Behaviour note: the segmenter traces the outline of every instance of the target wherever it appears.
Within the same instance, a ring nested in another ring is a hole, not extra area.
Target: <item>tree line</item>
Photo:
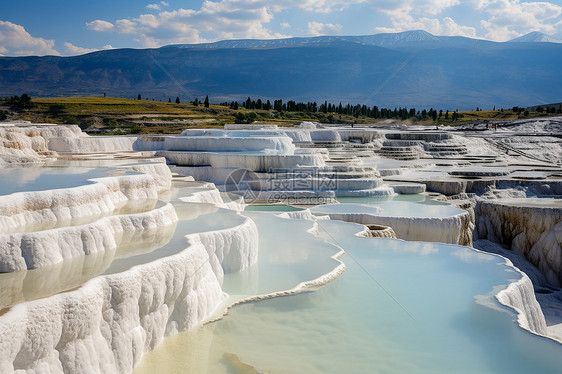
[[[282,99],[274,100],[273,104],[268,100],[254,100],[249,97],[241,103],[236,101],[224,102],[218,104],[235,110],[242,108],[253,110],[273,110],[279,112],[295,112],[318,113],[332,114],[353,116],[357,118],[361,116],[376,119],[400,119],[404,120],[416,117],[421,120],[430,119],[435,120],[443,116],[449,120],[449,110],[444,114],[442,110],[438,111],[432,108],[419,111],[414,108],[400,107],[392,109],[390,108],[380,108],[377,106],[370,106],[359,104],[334,104],[324,100],[324,103],[310,102],[298,102],[291,100],[284,102]],[[458,118],[458,114],[456,110],[450,117],[454,120]]]
[[[289,100],[285,102],[282,99],[274,100],[272,104],[270,100],[254,99],[250,97],[240,103],[238,101],[224,102],[218,104],[234,110],[241,108],[249,110],[260,110],[282,112],[294,112],[334,114],[352,116],[357,118],[362,117],[377,119],[396,119],[405,120],[409,119],[424,120],[430,119],[434,121],[442,119],[456,121],[464,116],[458,113],[458,109],[452,112],[434,109],[434,108],[419,110],[415,108],[400,107],[390,108],[380,108],[375,105],[371,107],[363,104],[340,104],[329,103],[326,99],[324,103],[310,102],[298,102],[294,100]],[[536,112],[557,113],[562,113],[562,104],[559,109],[538,107]],[[512,110],[520,115],[524,111],[526,117],[530,113],[519,107],[513,107]],[[197,107],[202,103],[197,97],[191,103]],[[209,108],[209,97],[207,95],[203,104],[206,108]],[[178,96],[175,101],[178,105],[181,102]],[[478,107],[475,111],[483,111],[483,109]],[[141,100],[141,95],[139,94],[137,99]],[[497,111],[495,105],[493,111]],[[171,97],[168,102],[172,102]],[[500,111],[504,111],[503,107]]]
[[[206,108],[210,108],[210,104],[208,95],[207,95],[203,103],[203,104]],[[199,106],[201,103],[198,98],[195,98],[191,103],[196,106]],[[175,101],[176,105],[181,103],[180,96],[176,97]],[[140,92],[137,96],[137,100],[142,100],[142,96]],[[171,96],[168,100],[169,103],[172,103],[172,99]],[[152,98],[152,102],[156,99]],[[147,97],[146,100],[150,100]],[[105,94],[104,92],[104,96],[105,98]]]

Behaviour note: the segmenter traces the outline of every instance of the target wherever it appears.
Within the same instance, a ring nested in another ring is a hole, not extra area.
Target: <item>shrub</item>
[[[118,124],[118,123],[115,119],[111,119],[108,124],[107,126],[109,129],[113,129],[117,128]]]
[[[129,131],[130,134],[138,134],[142,132],[142,128],[140,126],[136,125],[132,127],[131,127]]]
[[[76,117],[72,116],[69,116],[64,118],[64,123],[67,124],[76,124],[78,122]]]

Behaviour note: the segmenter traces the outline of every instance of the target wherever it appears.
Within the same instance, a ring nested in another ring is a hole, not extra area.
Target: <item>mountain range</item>
[[[435,36],[423,30],[362,36],[329,36],[265,40],[230,40],[204,44],[171,45],[155,49],[119,49],[100,51],[73,57],[0,57],[0,97],[26,93],[32,96],[69,96],[102,95],[136,98],[137,94],[159,100],[178,97],[184,102],[209,95],[212,103],[251,98],[360,103],[385,107],[404,106],[422,108],[465,109],[522,106],[561,101],[562,97],[562,44],[543,34],[534,33],[503,43],[455,36]]]

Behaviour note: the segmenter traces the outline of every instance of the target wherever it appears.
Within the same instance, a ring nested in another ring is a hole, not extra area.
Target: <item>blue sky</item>
[[[153,1],[133,0],[100,0],[84,2],[65,0],[30,0],[4,3],[0,15],[0,55],[10,56],[29,55],[74,55],[102,49],[117,48],[138,48],[157,47],[168,44],[209,42],[227,39],[254,38],[276,38],[296,36],[335,35],[360,35],[422,29],[436,35],[459,35],[498,41],[506,41],[533,31],[540,31],[562,41],[562,0],[529,1],[517,0],[277,0],[224,0],[206,1],[184,0]]]

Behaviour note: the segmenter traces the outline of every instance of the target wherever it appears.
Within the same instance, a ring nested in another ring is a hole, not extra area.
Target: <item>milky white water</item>
[[[364,205],[365,204],[349,204],[345,203],[317,206],[312,209],[315,214],[346,213],[357,213],[377,215],[388,217],[448,217],[463,213],[464,211],[449,205],[425,204],[420,204],[403,201],[386,201],[380,203]]]
[[[196,330],[167,339],[154,352],[147,354],[136,373],[164,372],[171,373],[226,373],[249,372],[296,373],[557,373],[562,372],[562,346],[548,339],[537,336],[519,328],[514,310],[499,304],[494,295],[522,276],[500,257],[478,252],[466,247],[431,243],[404,242],[399,240],[366,238],[354,236],[360,227],[349,223],[320,221],[319,233],[324,239],[337,243],[348,252],[343,258],[348,268],[339,279],[316,291],[240,305],[233,307],[225,318]],[[299,247],[302,233],[264,220],[257,224],[260,231],[260,250],[270,247],[275,254],[284,245],[288,248]],[[282,286],[284,269],[280,266],[274,274],[265,269],[275,268],[275,256],[258,263],[260,277],[273,286]],[[314,275],[304,271],[301,280]],[[331,251],[316,254],[327,256]]]
[[[5,195],[17,192],[32,191],[43,191],[55,189],[77,187],[88,183],[88,179],[120,175],[131,175],[137,173],[109,168],[62,167],[34,167],[32,168],[8,168],[0,169],[0,195]]]

